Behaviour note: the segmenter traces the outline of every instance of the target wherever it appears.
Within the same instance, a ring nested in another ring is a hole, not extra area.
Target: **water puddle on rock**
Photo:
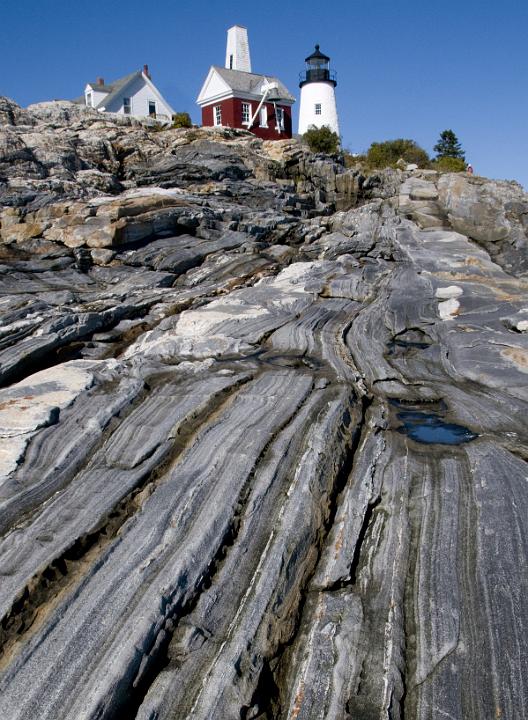
[[[432,341],[424,332],[417,330],[409,330],[394,337],[387,343],[387,356],[398,356],[403,355],[412,350],[423,350],[427,349],[432,345]]]
[[[403,433],[418,443],[430,444],[456,445],[472,441],[479,436],[463,426],[444,421],[442,410],[446,407],[441,403],[438,410],[423,410],[418,406],[408,407],[395,400],[390,403],[397,408],[396,418],[404,424],[396,428],[397,432]]]
[[[407,351],[414,349],[422,350],[426,349],[430,347],[431,343],[419,342],[413,342],[401,340],[391,340],[387,345],[387,356],[404,354]]]

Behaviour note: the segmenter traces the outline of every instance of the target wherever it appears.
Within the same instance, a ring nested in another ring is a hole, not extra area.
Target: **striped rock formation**
[[[528,715],[527,459],[528,455],[528,315],[526,261],[528,198],[516,184],[425,172],[388,172],[366,178],[286,142],[280,152],[242,134],[205,137],[181,130],[152,133],[144,126],[80,115],[74,127],[69,109],[24,111],[4,100],[0,132],[18,140],[21,150],[10,162],[0,142],[1,191],[0,302],[0,715],[3,720],[341,719],[523,718]],[[128,143],[114,169],[107,164],[104,187],[83,183],[65,159],[81,152],[102,164]],[[52,161],[36,160],[36,127],[42,147],[62,138]],[[67,152],[63,126],[82,139]],[[98,153],[105,135],[107,159]],[[131,152],[138,162],[123,169]]]

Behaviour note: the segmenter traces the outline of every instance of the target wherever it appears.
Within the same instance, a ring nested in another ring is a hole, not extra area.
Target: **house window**
[[[92,100],[92,94],[93,93],[89,92],[87,93],[86,94],[86,105],[90,107],[94,106],[93,105]]]
[[[321,105],[322,104],[319,103],[315,104],[315,115],[320,115],[322,114],[322,110]]]
[[[284,109],[282,108],[276,108],[276,126],[278,131],[284,131]]]
[[[242,123],[245,124],[249,124],[251,117],[251,105],[248,103],[242,103]]]
[[[151,117],[156,117],[156,105],[155,101],[148,100],[148,115]]]
[[[123,100],[123,108],[124,114],[130,115],[131,113],[131,99],[128,97],[124,97]]]
[[[264,128],[268,127],[268,120],[267,107],[263,106],[260,111],[260,127],[264,127]]]
[[[222,113],[221,106],[219,105],[214,107],[214,123],[217,127],[222,125]]]

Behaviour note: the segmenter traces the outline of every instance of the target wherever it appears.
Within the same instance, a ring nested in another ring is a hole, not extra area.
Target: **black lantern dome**
[[[305,59],[306,69],[300,73],[300,78],[299,87],[311,82],[329,82],[336,86],[337,84],[336,77],[336,73],[329,68],[330,58],[320,51],[320,46],[316,43],[314,52]]]
[[[315,51],[305,59],[305,62],[310,65],[316,66],[320,66],[322,64],[329,64],[330,58],[320,51],[320,47],[318,43],[315,46]]]

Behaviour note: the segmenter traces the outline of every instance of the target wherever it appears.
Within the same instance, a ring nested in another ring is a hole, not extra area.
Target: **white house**
[[[102,77],[98,77],[96,82],[87,83],[83,95],[74,102],[96,109],[101,112],[108,112],[132,116],[137,118],[150,117],[163,121],[170,121],[174,111],[153,83],[147,65],[145,65],[142,71],[136,71],[124,77],[107,84]]]

